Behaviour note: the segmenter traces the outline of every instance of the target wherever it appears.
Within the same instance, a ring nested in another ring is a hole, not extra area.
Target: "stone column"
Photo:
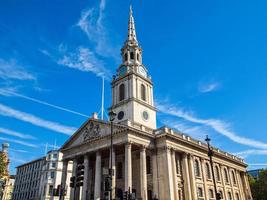
[[[153,197],[155,197],[159,198],[158,183],[158,167],[157,152],[155,152],[157,151],[153,152],[152,159],[152,168],[153,184]]]
[[[242,186],[240,175],[240,173],[238,170],[236,174],[237,177],[237,181],[239,189],[239,192],[241,200],[245,200],[244,191],[244,190]]]
[[[251,199],[251,195],[250,188],[247,178],[247,176],[245,172],[241,172],[241,178],[243,185],[245,195],[246,199],[250,200]]]
[[[188,154],[186,153],[185,152],[182,156],[182,168],[183,174],[184,186],[184,190],[185,200],[190,200],[192,199],[191,190],[190,179],[189,175],[188,158]]]
[[[113,169],[112,180],[112,199],[115,199],[116,197],[116,189],[115,191],[116,187],[116,154],[114,149],[113,147],[112,156],[112,165],[111,162],[111,153],[110,155],[109,164],[109,168],[112,168]]]
[[[194,171],[194,160],[192,155],[189,155],[189,170],[190,174],[191,186],[192,196],[192,200],[197,200],[197,194],[196,187],[196,183]]]
[[[125,145],[125,191],[129,191],[129,189],[131,193],[132,191],[132,162],[131,147],[131,143],[129,143]]]
[[[176,154],[174,150],[173,149],[171,156],[172,154],[172,161],[173,177],[174,193],[174,198],[175,200],[179,200],[178,194],[178,190],[177,175],[177,168],[176,164],[177,166],[176,159]]]
[[[84,177],[82,191],[82,200],[84,200],[88,199],[89,195],[88,190],[89,183],[88,185],[89,181],[89,157],[88,155],[84,155]]]
[[[207,176],[205,168],[205,164],[204,159],[201,158],[201,169],[202,175],[204,186],[204,193],[205,199],[209,199],[208,194],[209,196],[207,185]]]
[[[142,200],[147,200],[147,174],[146,157],[146,151],[145,147],[143,147],[140,153],[140,186],[141,196]]]
[[[94,194],[94,200],[100,200],[101,194],[101,170],[102,172],[101,167],[101,154],[98,150],[96,154],[95,172],[95,177]]]
[[[166,147],[166,162],[167,166],[166,170],[167,174],[168,194],[169,200],[174,200],[174,196],[173,175],[172,163],[171,150],[169,147]]]
[[[65,199],[63,197],[63,189],[66,189],[67,176],[68,166],[68,162],[67,160],[63,160],[62,177],[61,175],[61,185],[62,191],[61,191],[62,193],[61,193],[62,195],[60,200],[61,200]]]
[[[72,176],[75,176],[76,178],[77,166],[77,160],[76,157],[73,161]],[[76,194],[75,195],[76,191],[75,188],[71,188],[70,200],[75,200],[75,196]]]

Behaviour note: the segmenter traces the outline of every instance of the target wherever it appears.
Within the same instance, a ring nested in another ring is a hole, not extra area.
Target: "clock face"
[[[145,69],[143,68],[145,67],[139,66],[138,69],[138,73],[143,76],[146,77],[147,77],[147,73]]]
[[[124,76],[127,72],[127,67],[126,66],[122,66],[119,71],[119,76]]]
[[[147,121],[149,119],[149,115],[147,111],[143,111],[142,116],[145,121]]]
[[[118,113],[118,120],[122,120],[124,117],[124,113],[125,112],[121,111]]]

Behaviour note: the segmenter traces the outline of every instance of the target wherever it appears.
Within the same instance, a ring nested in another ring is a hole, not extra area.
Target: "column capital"
[[[172,149],[172,147],[167,145],[165,147],[164,145],[164,150],[167,150],[169,153]]]

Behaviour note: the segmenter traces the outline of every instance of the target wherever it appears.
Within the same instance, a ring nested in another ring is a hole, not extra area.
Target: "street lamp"
[[[207,142],[208,148],[208,155],[210,159],[210,164],[211,166],[213,179],[215,192],[216,198],[216,200],[221,200],[221,196],[220,193],[217,192],[217,188],[216,183],[214,172],[213,163],[212,156],[213,158],[213,151],[210,145],[210,142],[211,140],[208,136],[207,134],[205,141]]]
[[[113,121],[114,121],[117,114],[112,110],[109,113],[109,120],[111,123],[111,135],[110,139],[111,137],[110,143],[111,141],[110,146],[110,165],[109,174],[111,182],[110,187],[110,200],[112,200],[112,191],[113,187],[112,189],[113,175],[114,173],[112,164],[113,162]]]

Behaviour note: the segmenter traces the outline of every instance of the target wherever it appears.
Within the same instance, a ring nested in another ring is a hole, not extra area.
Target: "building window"
[[[50,174],[50,178],[53,179],[55,176],[55,172],[52,171]]]
[[[56,163],[54,162],[52,162],[52,168],[56,168]]]
[[[57,154],[53,154],[53,158],[57,158]]]
[[[117,177],[118,179],[122,179],[123,173],[123,168],[122,170],[123,166],[122,168],[122,162],[118,162],[117,171]]]
[[[196,158],[195,161],[194,166],[195,176],[200,177],[200,167],[199,162]]]
[[[181,171],[180,162],[180,158],[178,157],[176,157],[176,173],[180,175],[181,175]]]
[[[206,173],[206,177],[207,179],[211,179],[211,175],[210,168],[208,163],[205,164]]]
[[[232,200],[232,196],[231,192],[228,192],[228,200]]]
[[[224,168],[224,174],[225,182],[228,183],[229,183],[229,179],[228,175],[227,170],[228,169]]]
[[[124,60],[127,61],[128,59],[128,55],[127,51],[124,55]]]
[[[148,190],[147,192],[147,196],[148,200],[152,200],[153,199],[152,195],[152,193],[153,195],[152,190]]]
[[[121,101],[125,99],[125,86],[126,85],[122,84],[119,86],[119,100]]]
[[[53,185],[49,185],[49,191],[48,193],[51,197],[53,194]]]
[[[137,60],[140,61],[140,57],[138,52],[137,55]]]
[[[130,52],[130,59],[133,60],[134,58],[134,52]]]
[[[197,192],[198,197],[203,197],[203,189],[200,187],[198,187]]]
[[[146,101],[146,88],[144,84],[141,84],[141,99],[144,101]]]
[[[215,172],[216,180],[219,181],[220,181],[219,167],[217,165],[215,168]]]
[[[147,174],[151,174],[151,163],[150,156],[147,156],[146,158],[146,162]]]
[[[232,175],[233,183],[236,184],[237,183],[236,180],[235,174],[233,170],[231,173]]]
[[[223,192],[221,190],[219,191],[221,199],[223,199],[224,195],[223,197]]]
[[[240,194],[236,193],[236,200],[240,200],[239,195]]]
[[[214,193],[212,189],[209,189],[209,199],[213,199],[214,197]]]

